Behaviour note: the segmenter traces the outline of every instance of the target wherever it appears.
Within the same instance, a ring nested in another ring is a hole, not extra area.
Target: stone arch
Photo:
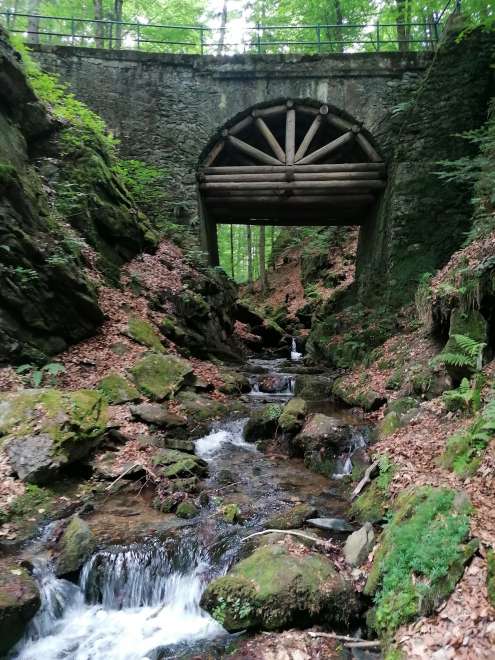
[[[212,265],[218,265],[216,225],[221,223],[299,225],[362,225],[373,211],[386,184],[385,163],[371,135],[358,121],[334,107],[309,100],[282,99],[252,107],[226,123],[202,152],[198,169],[198,186],[203,244],[208,251]]]

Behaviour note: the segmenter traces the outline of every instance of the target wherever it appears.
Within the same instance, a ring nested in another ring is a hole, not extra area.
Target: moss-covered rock
[[[332,391],[333,395],[349,406],[363,408],[366,412],[376,410],[386,403],[386,397],[372,389],[362,386],[347,383],[344,377],[336,380],[333,385]]]
[[[185,419],[174,413],[170,412],[165,404],[155,403],[143,403],[138,405],[130,406],[130,411],[133,416],[134,417],[148,424],[150,424],[164,428],[175,429],[186,426],[187,423]]]
[[[163,449],[153,459],[154,464],[162,469],[162,475],[166,478],[170,479],[183,478],[187,478],[197,476],[201,477],[206,476],[208,469],[207,462],[196,456],[179,451],[170,449]]]
[[[243,519],[239,505],[235,503],[228,503],[219,508],[219,512],[221,516],[224,521],[230,524],[241,523]]]
[[[253,411],[250,416],[248,421],[245,426],[243,431],[244,439],[248,442],[254,442],[258,440],[269,439],[274,437],[277,427],[279,418],[282,412],[282,406],[275,404],[267,404],[261,408]]]
[[[230,632],[246,629],[257,629],[273,630],[296,626],[308,625],[317,620],[324,620],[330,625],[341,625],[350,621],[357,613],[358,605],[352,586],[336,570],[331,561],[324,556],[308,553],[304,546],[298,546],[299,550],[289,551],[286,546],[275,544],[260,547],[250,556],[234,566],[227,575],[219,578],[210,583],[203,595],[201,605]]]
[[[316,509],[310,505],[302,503],[294,506],[287,510],[272,517],[265,523],[264,527],[267,529],[276,529],[285,530],[296,529],[302,527],[307,519],[314,517],[317,513]]]
[[[395,468],[385,455],[380,458],[379,465],[379,474],[356,500],[352,503],[351,510],[351,514],[354,519],[363,524],[367,522],[374,523],[382,521],[386,516],[390,503],[389,487],[395,471]]]
[[[41,604],[41,600],[35,580],[31,577],[26,569],[20,566],[9,558],[0,560],[0,653],[2,657],[6,657],[8,652],[19,640],[22,636],[28,623],[37,612]]]
[[[495,607],[495,552],[493,549],[489,549],[487,553],[486,559],[487,565],[487,589],[488,597],[492,605]]]
[[[149,354],[137,362],[130,370],[134,381],[139,391],[153,400],[160,401],[174,395],[179,391],[182,386],[193,381],[194,377],[191,365],[186,361],[178,357],[171,355],[167,355]]]
[[[381,537],[379,549],[375,554],[372,568],[365,589],[365,594],[374,595],[375,607],[373,614],[369,619],[380,634],[388,636],[399,626],[420,615],[429,615],[452,592],[464,569],[465,562],[471,557],[478,547],[477,541],[469,541],[469,517],[464,509],[460,511],[455,505],[456,493],[448,490],[423,487],[402,494],[394,506],[394,514]]]
[[[175,513],[176,513],[177,517],[185,519],[189,519],[193,518],[199,514],[199,510],[194,503],[188,500],[185,500],[178,505]]]
[[[221,370],[221,379],[223,380],[223,384],[218,388],[220,392],[229,395],[237,395],[251,391],[251,386],[248,378],[243,374],[230,370]]]
[[[34,483],[43,483],[56,475],[63,466],[86,457],[99,442],[107,424],[107,404],[100,393],[93,390],[61,391],[52,389],[26,390],[5,395],[0,400],[0,437],[4,436],[3,445],[13,468],[21,479]]]
[[[460,335],[468,337],[476,342],[486,344],[488,340],[488,324],[484,316],[476,309],[463,310],[459,309],[453,309],[450,317],[449,338],[442,351],[442,353],[456,354],[463,353],[458,344],[455,335]],[[472,374],[475,370],[475,365],[472,367],[462,366],[460,368],[447,363],[447,370],[456,378]]]
[[[105,377],[98,383],[97,388],[104,396],[108,403],[115,405],[138,400],[141,396],[138,390],[125,378],[118,373],[112,372]]]
[[[128,321],[126,332],[128,336],[138,343],[151,349],[159,353],[165,353],[165,350],[162,344],[161,338],[150,323],[138,317],[131,317]]]
[[[300,431],[303,425],[307,412],[307,405],[305,399],[294,397],[285,405],[278,421],[279,428],[285,433],[290,435],[294,435]]]
[[[66,575],[78,571],[89,557],[94,551],[96,546],[96,541],[89,527],[86,522],[76,515],[70,521],[63,533],[58,545],[59,554],[56,561],[56,574],[59,576]]]
[[[317,401],[329,399],[332,392],[332,379],[326,376],[321,375],[303,374],[297,374],[295,381],[294,390],[295,396],[308,401]]]

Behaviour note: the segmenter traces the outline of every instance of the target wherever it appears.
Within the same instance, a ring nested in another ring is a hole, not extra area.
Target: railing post
[[[75,44],[75,22],[73,16],[71,19],[71,42],[74,47]]]
[[[204,55],[204,29],[202,25],[199,29],[200,29],[200,54],[203,55]]]
[[[318,24],[316,28],[317,37],[317,41],[318,53],[322,52],[321,51],[321,28],[319,24]]]
[[[433,25],[434,39],[435,43],[438,43],[439,39],[439,28],[438,30],[439,24],[439,18],[438,16],[435,12],[433,15]]]
[[[138,22],[137,27],[137,46],[138,50],[140,50],[141,44],[141,38],[140,25]]]
[[[6,12],[6,21],[7,29],[10,29],[11,16],[11,12],[12,11],[8,10]]]
[[[377,51],[380,51],[380,22],[378,17],[376,25],[377,37]]]
[[[261,32],[260,34],[261,27],[260,23],[257,23],[257,48],[258,54],[261,54]]]

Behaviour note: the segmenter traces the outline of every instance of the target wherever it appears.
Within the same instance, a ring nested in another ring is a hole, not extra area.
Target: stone
[[[165,353],[165,349],[163,345],[160,337],[152,325],[148,322],[138,317],[129,318],[125,334],[138,343],[151,349],[159,353]]]
[[[373,526],[368,522],[358,530],[354,532],[347,538],[343,551],[346,562],[355,567],[361,566],[365,562],[375,543],[375,536]]]
[[[493,607],[495,607],[495,552],[492,548],[487,551],[486,561],[487,565],[487,590],[488,598]]]
[[[161,472],[164,477],[170,479],[179,478],[188,478],[194,476],[205,477],[208,472],[208,464],[203,460],[198,457],[175,450],[165,449],[156,454],[153,459],[153,463],[157,466],[161,468]]]
[[[335,397],[349,406],[361,408],[367,412],[375,411],[387,402],[387,398],[372,389],[356,387],[354,385],[348,386],[342,378],[338,378],[333,385],[332,392]]]
[[[171,355],[148,354],[134,365],[130,370],[134,381],[139,391],[154,401],[160,401],[175,395],[185,384],[192,383],[194,379],[193,371],[191,365],[181,358]]]
[[[198,515],[199,510],[190,500],[185,500],[178,505],[175,512],[177,517],[186,519],[190,519]]]
[[[97,384],[97,388],[103,395],[109,404],[117,405],[133,401],[139,400],[141,396],[138,390],[125,378],[119,374],[112,372],[105,377]]]
[[[120,451],[107,451],[94,457],[90,464],[96,476],[102,479],[109,480],[114,480],[124,472],[126,472],[126,477],[131,478],[136,477],[143,473],[143,468],[139,464],[137,467],[133,461],[124,463],[119,459]]]
[[[326,400],[330,398],[332,393],[332,379],[323,375],[309,375],[296,375],[295,381],[294,392],[295,396],[310,401]]]
[[[228,632],[235,632],[246,629],[276,630],[296,626],[303,627],[324,619],[329,626],[347,624],[354,618],[358,610],[358,602],[351,584],[338,573],[330,560],[322,555],[309,553],[305,547],[299,544],[292,546],[292,550],[281,544],[272,544],[259,547],[248,557],[237,564],[224,576],[210,582],[201,599],[201,606],[223,625]]]
[[[260,408],[253,411],[250,416],[243,430],[243,437],[248,442],[253,442],[274,437],[277,428],[278,420],[282,412],[282,406],[275,404],[268,404]]]
[[[243,374],[233,371],[221,370],[220,376],[224,383],[218,387],[219,391],[228,395],[238,395],[244,393],[250,392],[251,388],[251,385],[248,378]]]
[[[171,413],[166,406],[158,403],[142,403],[142,404],[130,406],[130,411],[133,416],[134,417],[146,423],[160,427],[173,428],[183,427],[187,425],[186,420],[174,413]]]
[[[280,416],[278,422],[279,428],[285,433],[292,435],[294,435],[300,431],[303,425],[307,410],[307,404],[303,399],[294,397],[285,405],[281,415]]]
[[[78,571],[94,551],[96,546],[96,541],[89,527],[86,522],[76,515],[70,521],[66,527],[58,544],[58,556],[56,560],[56,572],[57,576],[63,576]]]
[[[321,413],[317,413],[308,417],[302,429],[294,440],[294,444],[301,447],[305,450],[331,446],[335,448],[342,448],[350,441],[351,429],[348,425],[344,425],[336,423],[335,419],[327,416]]]
[[[303,527],[306,521],[317,514],[316,508],[308,504],[299,504],[270,518],[264,525],[265,529],[279,529],[284,530],[297,529]]]
[[[354,527],[349,523],[345,520],[341,518],[311,518],[306,521],[309,525],[319,529],[330,531],[339,532],[345,533],[354,531]]]
[[[13,469],[21,479],[30,483],[42,484],[56,477],[62,467],[85,458],[100,442],[107,425],[107,404],[99,392],[92,390],[61,391],[53,389],[22,390],[4,395],[0,400],[0,436],[4,435],[3,446]]]
[[[278,393],[288,389],[289,381],[287,377],[277,374],[273,374],[271,375],[267,375],[258,380],[258,384],[260,392],[267,393]]]
[[[21,638],[29,622],[40,608],[41,600],[36,582],[26,569],[9,558],[1,558],[0,563],[0,653],[1,657],[7,657],[9,651]]]
[[[243,519],[240,508],[237,504],[233,503],[229,503],[222,506],[219,510],[220,515],[225,522],[230,524],[241,523]]]

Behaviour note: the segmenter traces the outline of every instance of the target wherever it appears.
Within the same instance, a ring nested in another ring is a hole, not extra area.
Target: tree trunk
[[[334,4],[336,21],[336,26],[343,26],[343,14],[340,0],[334,0]],[[336,42],[341,42],[344,38],[343,30],[340,28],[336,28],[335,31],[336,38]],[[339,43],[336,43],[336,51],[342,53],[344,49],[343,44]]]
[[[94,27],[95,35],[95,42],[97,47],[102,48],[104,47],[104,23],[95,23],[95,29]],[[99,21],[103,21],[103,0],[93,0],[95,20]]]
[[[263,293],[267,291],[268,286],[266,270],[265,253],[265,225],[260,226],[259,233],[259,260],[260,276],[261,290]]]
[[[230,246],[231,268],[231,276],[234,281],[235,278],[234,254],[234,237],[233,226],[231,223],[230,228]]]
[[[227,0],[224,0],[221,15],[221,22],[219,40],[217,47],[217,56],[222,55],[224,49],[226,28],[227,22],[228,13],[227,4]]]
[[[30,43],[36,44],[40,43],[40,19],[38,15],[39,11],[41,0],[29,0],[27,14],[34,14],[28,18],[28,25],[27,30],[28,36],[27,41]]]
[[[252,243],[252,239],[251,226],[247,224],[246,230],[247,228],[247,245],[248,267],[248,290],[251,291],[253,286],[253,264]]]
[[[114,19],[117,23],[115,26],[115,37],[114,46],[117,50],[122,48],[122,25],[121,25],[123,14],[123,0],[114,0]]]
[[[396,20],[397,28],[397,37],[399,49],[400,52],[408,52],[409,46],[407,39],[406,16],[406,4],[407,0],[396,0],[397,10],[397,16]]]

